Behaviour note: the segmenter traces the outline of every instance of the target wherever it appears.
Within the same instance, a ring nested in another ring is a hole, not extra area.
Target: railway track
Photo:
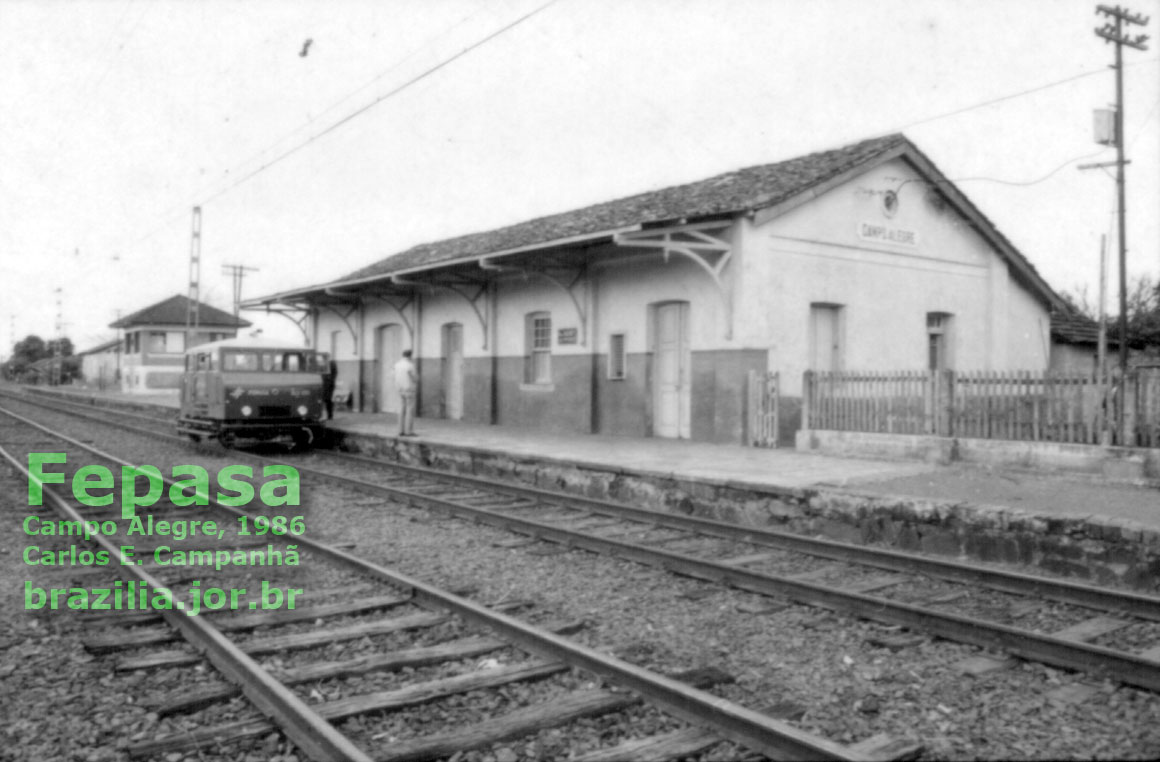
[[[302,473],[394,501],[515,532],[529,539],[618,557],[704,580],[875,621],[1150,690],[1160,693],[1160,598],[983,566],[672,514],[468,476],[339,453],[319,452],[312,458],[332,465],[323,468],[299,462]],[[1005,660],[983,660],[962,666],[965,671],[998,668]],[[888,645],[919,642],[902,634]]]
[[[39,587],[33,597],[64,604],[78,591],[119,590],[134,604],[119,611],[81,614],[94,629],[84,642],[89,650],[113,659],[118,673],[145,671],[169,684],[175,673],[209,661],[224,680],[203,673],[195,683],[170,692],[156,685],[150,703],[167,733],[128,745],[131,757],[148,758],[238,743],[279,730],[312,759],[428,759],[449,756],[610,712],[658,712],[667,717],[664,733],[602,749],[580,759],[676,759],[725,743],[771,758],[891,759],[916,753],[914,746],[876,737],[860,745],[837,744],[717,696],[705,689],[721,678],[708,670],[689,676],[663,676],[583,645],[560,634],[577,628],[568,622],[537,627],[509,613],[523,604],[511,601],[490,606],[360,558],[276,519],[285,512],[263,508],[244,510],[214,498],[198,508],[180,505],[197,497],[189,488],[167,486],[167,500],[138,513],[173,528],[187,519],[219,522],[185,551],[235,554],[300,552],[301,563],[262,567],[258,580],[253,566],[235,564],[190,568],[166,561],[182,542],[174,536],[159,543],[137,536],[130,552],[119,539],[132,537],[123,510],[79,504],[60,496],[25,469],[28,452],[64,452],[64,484],[73,484],[77,466],[102,462],[117,470],[136,466],[4,409],[8,421],[0,458],[31,483],[41,483],[45,498],[66,522],[93,522],[92,539],[110,559],[108,566],[74,573],[70,592],[60,596]],[[434,701],[484,691],[497,692],[516,708],[437,734],[377,743],[385,734],[342,732],[334,723],[370,713],[406,713]],[[309,686],[346,676],[414,670],[420,679],[395,681],[389,689],[312,702]],[[255,709],[226,721],[220,704],[242,693]],[[314,585],[295,608],[289,605],[292,593]],[[42,538],[40,552],[66,552]],[[49,524],[48,514],[29,514],[27,521]],[[285,530],[252,537],[257,526]],[[584,675],[595,675],[607,685],[600,688]]]

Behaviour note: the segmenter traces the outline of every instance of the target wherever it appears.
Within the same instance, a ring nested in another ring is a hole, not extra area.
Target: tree
[[[69,337],[64,337],[59,340],[61,347],[61,357],[71,357],[74,353],[74,345]],[[46,343],[47,356],[54,356],[58,340],[52,339]]]
[[[1140,277],[1130,284],[1127,303],[1128,311],[1128,335],[1133,343],[1141,343],[1151,346],[1160,346],[1160,280],[1154,282],[1146,277]],[[1086,286],[1080,286],[1069,292],[1060,295],[1076,313],[1098,321],[1097,307],[1089,299]],[[1118,321],[1110,315],[1106,320],[1109,337],[1114,338],[1118,336]]]
[[[57,340],[46,341],[35,335],[29,335],[14,345],[12,355],[2,367],[3,378],[20,381],[25,379],[30,372],[29,367],[38,361],[55,356]],[[80,375],[80,362],[66,359],[62,364],[61,373],[61,382],[67,382]],[[59,340],[62,358],[72,358],[74,351],[73,344],[69,338],[65,337]]]
[[[1128,300],[1128,331],[1130,336],[1148,345],[1160,345],[1160,280],[1154,283],[1145,278],[1140,278],[1132,285]]]

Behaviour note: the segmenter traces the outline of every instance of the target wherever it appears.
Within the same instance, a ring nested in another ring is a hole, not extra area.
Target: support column
[[[354,349],[358,371],[358,412],[365,412],[365,354],[362,350],[365,345],[365,306],[363,300],[359,298],[357,304],[357,336]]]
[[[488,283],[488,317],[487,324],[484,328],[485,338],[490,357],[489,421],[491,425],[499,425],[499,389],[498,318],[498,294],[499,286],[497,281],[493,280]]]

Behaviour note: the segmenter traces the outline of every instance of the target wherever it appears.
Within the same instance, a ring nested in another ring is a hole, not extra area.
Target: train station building
[[[190,301],[186,296],[178,294],[137,311],[112,323],[109,327],[122,331],[120,362],[120,386],[122,391],[141,393],[180,389],[184,363],[187,318],[190,308]],[[197,326],[189,340],[190,346],[212,341],[235,337],[239,329],[251,326],[250,322],[198,301]]]
[[[296,320],[312,346],[332,353],[358,410],[395,412],[399,404],[391,369],[403,350],[413,348],[420,373],[420,416],[534,428],[554,432],[674,438],[723,443],[746,443],[754,379],[777,378],[782,443],[789,444],[799,423],[804,371],[942,369],[1045,371],[1050,365],[1052,312],[1068,308],[1027,260],[912,142],[897,134],[528,221],[500,229],[419,245],[331,281],[246,301],[246,309],[280,312]]]

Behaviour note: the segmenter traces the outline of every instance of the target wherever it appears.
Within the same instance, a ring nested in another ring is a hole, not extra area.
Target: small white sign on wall
[[[878,223],[860,222],[857,227],[859,239],[879,243],[908,246],[918,246],[918,231],[904,229]]]

